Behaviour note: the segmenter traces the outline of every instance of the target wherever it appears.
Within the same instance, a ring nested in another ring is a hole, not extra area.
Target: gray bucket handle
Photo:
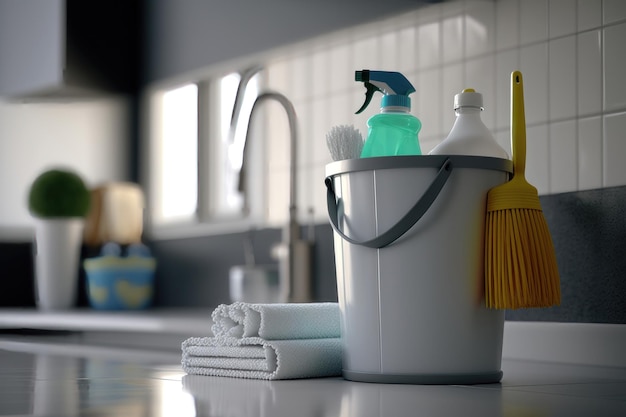
[[[422,217],[430,207],[435,200],[446,183],[452,171],[452,161],[448,157],[441,166],[437,174],[424,193],[411,209],[393,226],[389,230],[370,240],[360,241],[350,237],[340,230],[338,223],[338,205],[333,183],[331,178],[326,178],[325,182],[327,189],[327,205],[330,222],[334,230],[345,240],[350,243],[376,249],[384,248],[397,240],[416,224]]]

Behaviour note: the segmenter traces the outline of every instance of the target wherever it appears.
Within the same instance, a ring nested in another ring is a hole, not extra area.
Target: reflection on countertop
[[[569,416],[626,416],[626,369],[514,360],[503,360],[504,377],[501,384],[466,386],[435,386],[356,383],[337,378],[279,381],[265,381],[185,375],[179,364],[180,356],[175,352],[152,353],[143,351],[104,349],[63,343],[59,334],[51,342],[44,336],[0,335],[0,415],[74,416],[85,415],[110,416],[262,416],[272,417],[289,416],[381,417],[386,416]]]

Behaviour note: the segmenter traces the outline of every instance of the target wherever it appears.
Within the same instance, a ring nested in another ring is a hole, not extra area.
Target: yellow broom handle
[[[523,90],[523,81],[521,71],[514,71],[511,75],[511,145],[514,176],[519,176],[523,178],[525,174],[526,150],[526,133]]]

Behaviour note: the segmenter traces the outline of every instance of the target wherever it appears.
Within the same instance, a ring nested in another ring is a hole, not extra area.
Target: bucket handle
[[[370,240],[360,241],[350,237],[340,230],[338,223],[338,205],[332,179],[326,177],[325,182],[327,189],[327,204],[330,221],[333,228],[342,238],[350,243],[371,248],[378,249],[385,247],[396,241],[417,223],[430,207],[437,197],[447,181],[452,171],[452,163],[449,157],[444,162],[433,180],[424,193],[411,209],[393,226],[389,230]]]

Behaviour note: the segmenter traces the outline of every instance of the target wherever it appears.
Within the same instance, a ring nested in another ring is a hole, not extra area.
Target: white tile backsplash
[[[335,74],[334,70],[330,70],[330,53],[329,49],[321,49],[314,52],[311,57],[311,64],[312,76],[315,80],[314,87],[309,82],[309,91],[308,98],[329,97],[331,92],[330,85],[331,87],[331,79],[334,78]]]
[[[502,0],[496,2],[495,6],[496,12],[495,28],[496,50],[498,51],[518,47],[520,40],[520,25],[519,0]]]
[[[465,88],[474,88],[483,94],[485,108],[483,119],[501,145],[510,153],[510,73],[520,69],[524,76],[527,135],[527,178],[542,195],[626,184],[626,169],[622,159],[626,153],[626,84],[622,81],[626,70],[626,3],[622,0],[457,0],[423,7],[415,11],[356,28],[293,48],[292,55],[281,58],[280,64],[270,66],[270,80],[296,103],[300,119],[301,141],[309,142],[301,148],[299,159],[302,186],[308,191],[300,193],[301,216],[312,203],[317,221],[327,221],[323,181],[324,167],[330,160],[324,134],[335,124],[353,124],[367,136],[366,120],[378,111],[381,95],[376,94],[369,108],[360,115],[353,114],[363,103],[365,89],[354,81],[354,70],[365,68],[402,71],[417,89],[412,96],[414,114],[424,123],[419,136],[423,152],[427,153],[447,135],[454,121],[453,96]],[[269,200],[281,208],[268,209],[274,222],[286,215],[280,197],[273,193]],[[276,162],[270,169],[270,183],[277,183],[286,172],[285,164]],[[269,152],[286,152],[286,148],[271,149],[279,144],[279,133]]]
[[[415,70],[417,67],[417,52],[418,48],[417,43],[417,31],[415,26],[413,25],[400,29],[398,33],[397,42],[395,46],[398,50],[397,71],[404,73]]]
[[[519,0],[520,10],[520,40],[523,45],[546,40],[548,37],[548,0]]]
[[[379,50],[381,55],[381,65],[380,69],[385,70],[396,70],[399,56],[402,53],[399,49],[399,44],[398,31],[390,31],[380,35],[380,46]]]
[[[370,36],[365,38],[361,38],[357,36],[357,38],[352,46],[352,50],[351,59],[354,69],[373,68],[381,68],[382,63],[379,57],[380,39],[375,36]]]
[[[332,70],[332,75],[329,80],[329,90],[335,94],[348,91],[354,84],[353,68],[350,59],[350,55],[351,49],[349,43],[343,43],[331,47],[328,58],[328,68]]]
[[[496,11],[492,3],[486,2],[479,2],[475,5],[469,4],[468,8],[465,15],[465,34],[463,38],[465,42],[465,55],[467,59],[489,53],[493,53],[495,46],[495,34],[496,36],[495,15]]]
[[[545,123],[548,119],[549,85],[549,75],[548,42],[542,42],[522,47],[520,51],[520,69],[523,75],[524,83],[524,97],[528,105],[525,106],[526,119],[526,123],[530,124]],[[510,87],[510,80],[508,84]]]
[[[353,114],[356,109],[353,109],[354,103],[351,99],[352,95],[347,90],[345,92],[335,95],[329,100],[329,108],[327,125],[322,127],[330,129],[333,126],[345,124],[350,124],[350,120]],[[319,138],[315,138],[317,141]]]
[[[454,106],[453,99],[455,95],[461,92],[464,88],[468,87],[464,81],[464,66],[461,64],[456,64],[454,65],[449,65],[444,67],[442,73],[442,89],[438,95],[442,98],[440,104],[441,106],[440,111],[442,123],[439,133],[442,141],[445,137],[445,134],[450,131],[455,120]]]
[[[283,59],[267,64],[268,69],[267,74],[267,79],[268,87],[273,90],[280,91],[288,91],[290,87],[290,78],[291,70],[290,66],[292,62],[291,60]]]
[[[603,10],[603,21],[604,25],[609,24],[622,20],[626,20],[626,3],[622,0],[602,0]]]
[[[577,29],[579,32],[600,27],[602,23],[602,1],[591,0],[577,0]]]
[[[309,82],[303,82],[303,80],[308,80],[312,76],[311,71],[311,64],[309,55],[303,53],[298,51],[297,55],[290,59],[290,88],[283,93],[289,94],[289,97],[293,100],[300,100],[307,97],[309,93]]]
[[[549,153],[550,185],[550,193],[559,193],[576,191],[578,186],[578,163],[577,150],[578,144],[576,131],[577,127],[575,120],[571,119],[563,122],[551,123],[549,132],[550,140]]]
[[[551,120],[558,120],[575,117],[577,113],[576,68],[576,36],[568,36],[549,41],[549,61],[548,65],[549,69],[549,116]]]
[[[312,146],[307,149],[309,152],[302,155],[303,160],[306,167],[308,161],[314,164],[322,164],[330,162],[329,154],[325,142],[325,136],[332,126],[331,121],[332,107],[329,106],[329,101],[320,98],[312,100],[311,105],[311,110],[313,126],[310,130],[311,134],[306,142]]]
[[[437,21],[420,24],[417,29],[418,37],[418,44],[417,55],[418,59],[417,64],[418,69],[430,68],[439,65],[441,61],[442,52],[441,43],[441,37],[440,28],[443,23]]]
[[[602,119],[599,115],[594,117],[578,119],[578,180],[579,178],[578,190],[584,190],[601,188],[603,184],[603,172]]]
[[[626,184],[626,167],[625,163],[626,151],[626,113],[619,113],[605,116],[603,130],[604,135],[603,146],[604,162],[603,167],[604,171],[603,182],[604,187],[618,186]]]
[[[441,97],[440,92],[441,79],[443,75],[439,69],[433,69],[420,72],[418,94],[412,99],[419,102],[419,112],[417,116],[422,122],[421,137],[425,139],[440,139],[442,133],[443,113],[441,110],[443,107],[442,102],[449,102],[449,97]]]
[[[598,114],[602,111],[602,58],[601,35],[600,30],[594,30],[578,34],[577,45],[577,85],[576,90],[578,97],[578,115],[582,116]]]
[[[510,93],[511,85],[511,73],[520,68],[519,63],[519,49],[514,49],[496,53],[496,63],[494,81],[495,79],[496,99],[495,105],[496,121],[496,128],[501,129],[510,126],[510,105],[511,97]],[[484,106],[488,106],[487,102]]]
[[[444,63],[457,62],[463,59],[464,55],[464,22],[463,15],[451,15],[443,19],[442,26],[442,37],[443,61]]]
[[[549,38],[554,38],[575,33],[577,29],[577,15],[576,2],[572,0],[549,0]]]
[[[539,194],[546,194],[550,193],[550,153],[548,125],[542,124],[540,125],[527,127],[526,134],[527,149],[526,168],[526,177],[529,182],[537,188]]]
[[[626,73],[626,49],[625,45],[626,33],[626,22],[618,25],[608,27],[604,29],[604,35],[603,42],[604,50],[603,54],[604,60],[604,111],[611,111],[626,109],[626,82],[624,82],[624,76]]]
[[[466,61],[465,66],[464,88],[472,88],[483,95],[483,105],[485,109],[482,114],[482,119],[486,126],[491,129],[495,128],[496,108],[496,85],[493,80],[495,79],[495,59],[493,54],[490,54]],[[453,98],[449,98],[448,103],[453,108]]]

